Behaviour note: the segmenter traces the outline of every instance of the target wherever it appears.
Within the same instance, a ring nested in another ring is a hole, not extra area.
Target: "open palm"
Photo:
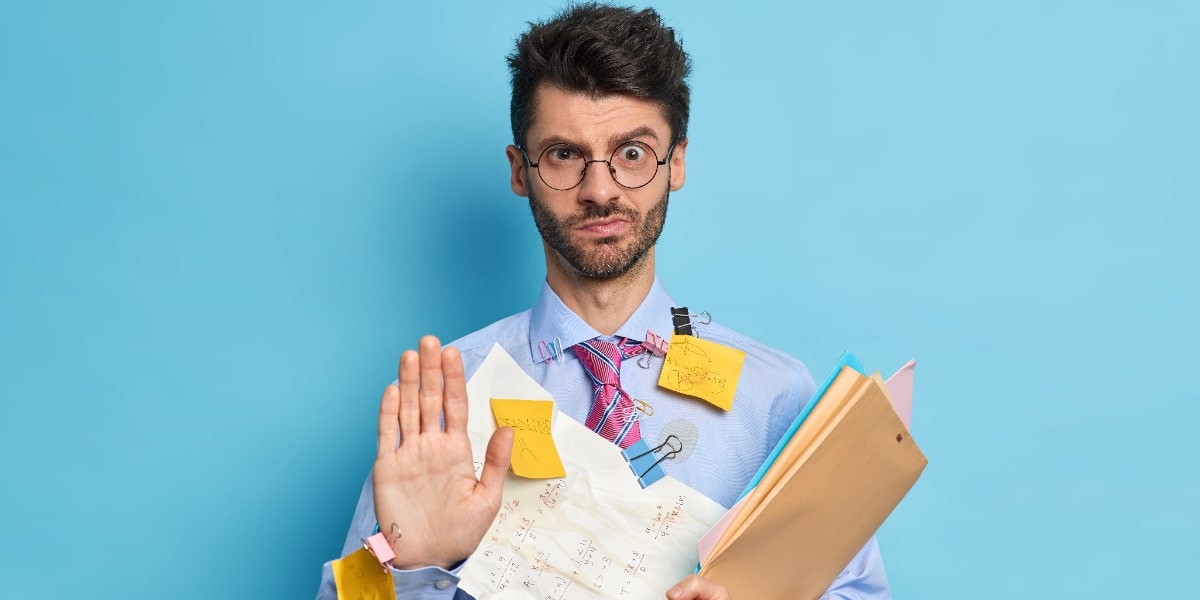
[[[476,480],[469,437],[466,430],[468,405],[462,356],[453,348],[442,349],[439,340],[427,335],[420,340],[418,352],[406,351],[400,359],[398,384],[387,387],[380,404],[378,453],[373,468],[374,497],[377,520],[397,555],[392,565],[403,570],[436,565],[448,569],[474,552],[499,509],[504,476],[509,466],[513,435],[511,428],[500,428],[490,440],[480,478]]]

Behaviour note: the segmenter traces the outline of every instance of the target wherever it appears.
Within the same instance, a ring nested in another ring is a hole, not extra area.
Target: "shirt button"
[[[440,580],[435,583],[435,588],[439,590],[443,590],[447,589],[452,585],[451,581],[445,580]]]

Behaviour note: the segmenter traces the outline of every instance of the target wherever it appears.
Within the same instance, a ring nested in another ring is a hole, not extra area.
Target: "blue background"
[[[548,16],[558,3],[255,2],[4,2],[0,31],[0,597],[311,598],[322,562],[336,556],[373,452],[376,403],[402,352],[428,331],[449,340],[532,304],[545,268],[526,204],[507,187],[508,93],[504,56],[526,21]],[[915,435],[931,462],[924,476],[879,534],[895,594],[902,598],[1120,597],[1175,596],[1193,588],[1200,484],[1195,463],[1198,253],[1200,6],[1194,2],[670,2],[659,4],[696,61],[688,183],[673,199],[658,271],[677,300],[803,359],[821,378],[845,347],[884,372],[918,358]]]

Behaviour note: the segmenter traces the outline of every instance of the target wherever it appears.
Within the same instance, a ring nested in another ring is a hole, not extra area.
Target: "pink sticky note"
[[[907,428],[911,429],[911,420],[914,380],[915,360],[911,360],[885,381],[889,397],[895,411]]]

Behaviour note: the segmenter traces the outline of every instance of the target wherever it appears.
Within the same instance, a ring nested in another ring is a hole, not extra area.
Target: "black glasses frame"
[[[572,186],[567,188],[558,188],[546,181],[538,167],[545,153],[559,146],[564,146],[579,151],[577,147],[567,143],[561,142],[549,145],[539,154],[539,161],[535,163],[530,161],[526,148],[518,147],[521,151],[527,167],[538,169],[539,177],[543,183],[552,189],[560,191],[567,191],[579,186],[586,178],[586,173],[589,166],[594,163],[603,163],[607,165],[611,176],[616,183],[625,189],[638,189],[647,185],[655,179],[658,169],[669,161],[673,152],[675,144],[671,144],[667,152],[666,158],[655,161],[655,171],[645,183],[637,186],[629,186],[622,183],[616,178],[616,171],[612,164],[613,159],[620,150],[630,144],[635,144],[644,148],[657,158],[657,155],[652,148],[640,142],[630,140],[617,145],[607,160],[594,159],[585,161],[580,172],[580,180]]]

